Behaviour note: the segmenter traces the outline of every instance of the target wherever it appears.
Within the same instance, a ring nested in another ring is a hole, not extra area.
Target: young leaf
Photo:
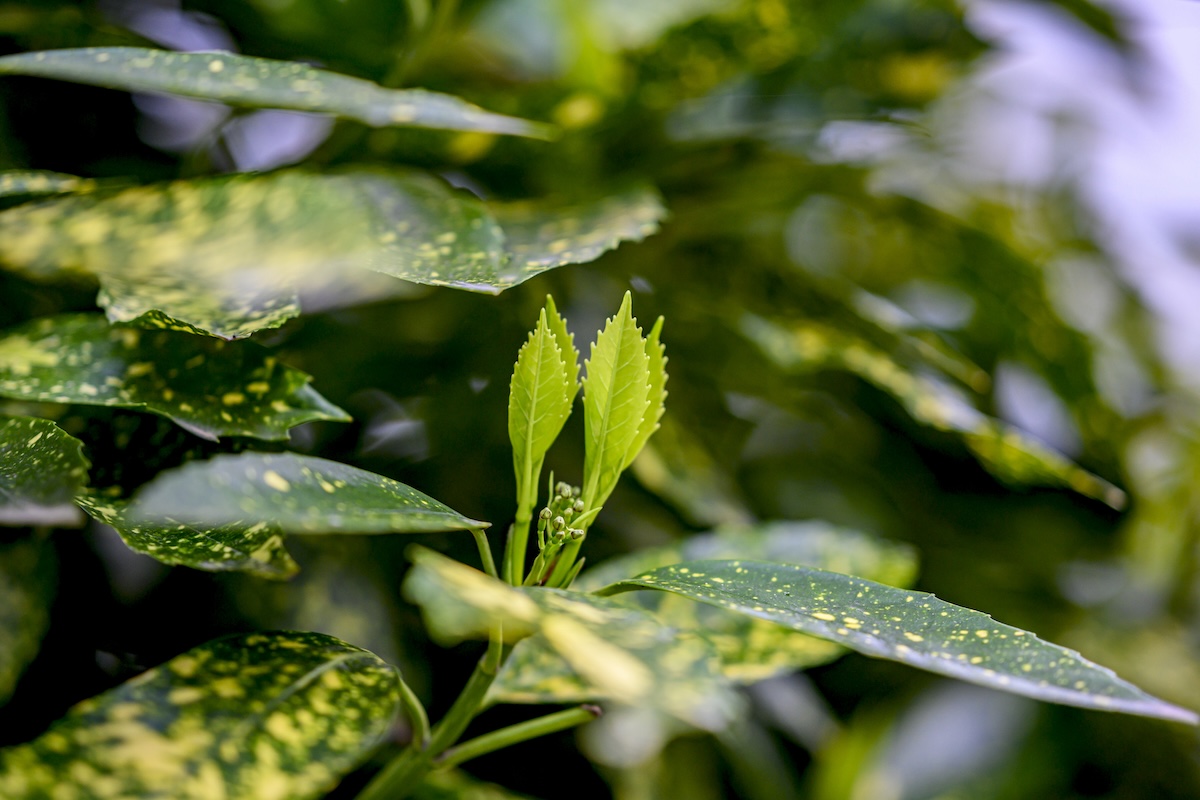
[[[94,181],[62,173],[37,170],[15,170],[0,173],[0,198],[61,194],[88,191],[95,187]]]
[[[985,467],[1000,479],[1017,484],[1035,483],[1065,486],[1116,508],[1124,507],[1125,495],[1119,488],[1080,467],[1001,421],[987,417],[943,386],[908,370],[871,344],[854,335],[817,324],[806,324],[786,328],[748,313],[741,320],[741,331],[769,358],[785,370],[802,373],[824,369],[845,369],[894,397],[913,418],[938,430],[958,433]]]
[[[57,514],[55,507],[73,502],[83,491],[88,479],[89,462],[83,454],[83,443],[65,432],[49,420],[30,417],[0,417],[0,523],[15,524],[46,524],[38,515]]]
[[[216,101],[239,107],[284,109],[331,114],[377,127],[400,126],[483,132],[550,139],[552,129],[545,125],[489,112],[453,96],[421,90],[391,90],[362,79],[314,68],[306,64],[243,56],[222,52],[180,52],[128,47],[68,49],[26,53],[0,58],[0,74],[26,75],[58,79],[135,92],[159,92]]]
[[[13,800],[59,796],[84,798],[117,797],[249,800],[270,797],[298,800],[323,797],[344,774],[357,767],[386,736],[400,708],[398,671],[374,655],[321,633],[241,633],[203,644],[110,691],[76,705],[36,741],[0,752],[0,796]]]
[[[0,395],[26,400],[97,405],[144,410],[164,416],[199,437],[215,441],[219,436],[247,436],[270,440],[285,440],[293,426],[313,420],[349,421],[348,415],[311,388],[307,374],[279,363],[267,350],[248,342],[226,343],[215,339],[171,332],[114,327],[98,314],[75,314],[40,319],[0,336]]]
[[[42,639],[49,626],[50,608],[55,590],[57,567],[54,551],[47,539],[24,539],[0,545],[0,705],[9,698],[22,672],[37,653]],[[5,458],[0,454],[0,465]]]
[[[431,633],[446,644],[468,637],[485,637],[496,624],[501,622],[506,640],[514,641],[531,635],[567,664],[570,674],[585,688],[588,699],[602,699],[659,709],[703,728],[718,728],[730,717],[735,701],[724,681],[717,674],[710,647],[700,638],[683,639],[642,611],[590,595],[544,588],[514,588],[453,560],[424,549],[413,548],[414,566],[404,584],[405,595],[420,606]]]
[[[947,603],[929,594],[910,591],[822,570],[752,561],[691,561],[654,570],[601,589],[602,597],[641,588],[673,592],[701,602],[771,621],[789,628],[840,643],[856,651],[993,688],[1050,702],[1198,724],[1200,718],[1193,712],[1156,699],[1075,652],[1041,640],[1028,632],[996,622],[986,614]]]
[[[645,341],[645,348],[648,359],[649,376],[648,399],[649,403],[639,426],[636,437],[631,445],[622,469],[627,468],[636,458],[650,438],[658,429],[665,410],[665,399],[668,393],[665,388],[668,376],[664,368],[668,360],[665,356],[665,346],[660,343],[660,335],[664,319],[660,316]]]
[[[583,384],[585,416],[585,461],[583,499],[588,510],[600,507],[614,488],[621,471],[629,462],[629,454],[650,404],[650,369],[645,344],[631,312],[631,295],[627,291],[618,313],[610,319],[592,347]]]
[[[283,534],[361,533],[365,534],[437,532],[487,527],[488,523],[468,519],[437,501],[397,481],[340,463],[288,453],[266,454],[249,452],[196,462],[163,473],[139,490],[130,501],[112,501],[93,495],[80,501],[86,512],[117,529],[130,547],[170,564],[180,564],[206,570],[242,570],[273,578],[287,578],[297,569],[283,548]]]
[[[565,366],[567,383],[571,391],[572,399],[578,391],[578,380],[580,371],[579,352],[574,343],[574,335],[568,331],[565,320],[558,311],[552,297],[547,294],[545,307],[548,327],[563,356],[563,362]]]

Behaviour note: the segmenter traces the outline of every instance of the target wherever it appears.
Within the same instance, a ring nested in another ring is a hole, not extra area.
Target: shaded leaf
[[[499,622],[508,641],[531,636],[564,662],[566,679],[579,688],[580,699],[602,699],[658,709],[703,728],[718,728],[730,717],[735,700],[715,670],[714,653],[703,639],[680,640],[672,629],[663,626],[641,610],[590,595],[540,587],[517,589],[453,560],[424,549],[413,548],[414,566],[404,584],[405,597],[420,605],[429,630],[440,642],[451,643],[467,637],[484,637]]]
[[[488,527],[485,522],[468,519],[435,500],[397,481],[338,462],[288,453],[270,454],[247,452],[194,462],[163,473],[139,490],[130,501],[112,501],[93,494],[81,503],[89,514],[117,529],[130,547],[167,563],[209,570],[245,570],[268,577],[287,577],[297,569],[283,547],[283,534],[438,532]]]
[[[413,800],[529,800],[528,795],[518,794],[496,784],[479,781],[461,770],[439,770],[430,773],[412,795]]]
[[[666,591],[841,643],[854,650],[989,687],[1042,700],[1093,709],[1127,713],[1197,724],[1197,714],[1154,698],[1073,651],[1038,639],[1031,633],[996,622],[986,614],[947,603],[934,596],[806,567],[737,560],[733,561],[690,561],[654,570],[606,587],[599,594],[608,595],[639,589]]]
[[[399,677],[395,669],[369,652],[316,633],[253,633],[233,635],[201,645],[114,689],[75,706],[36,741],[0,752],[0,795],[15,800],[60,796],[87,798],[114,797],[170,797],[190,800],[322,797],[347,772],[354,768],[383,740],[399,710]]]
[[[748,313],[741,319],[741,331],[781,368],[798,373],[838,368],[851,372],[895,398],[913,418],[936,429],[959,434],[981,463],[996,477],[1018,485],[1041,484],[1067,487],[1119,509],[1125,504],[1125,492],[1003,422],[984,415],[943,384],[910,371],[883,352],[859,337],[814,323],[794,324],[786,328]]]
[[[45,77],[137,92],[159,92],[216,101],[239,107],[286,109],[331,114],[376,126],[401,126],[471,131],[549,138],[551,129],[545,125],[489,112],[452,96],[423,90],[392,90],[358,78],[318,69],[305,64],[214,52],[187,53],[130,47],[68,49],[26,53],[0,58],[0,73]]]
[[[93,181],[68,174],[38,170],[15,170],[0,173],[0,198],[26,196],[48,195],[88,191],[96,186]]]
[[[506,245],[511,261],[505,273],[507,285],[516,285],[549,269],[569,264],[590,262],[625,241],[640,241],[657,232],[666,212],[659,194],[651,189],[639,188],[589,202],[562,206],[540,201],[522,201],[492,205],[495,215],[504,231]]]
[[[583,383],[585,416],[585,461],[583,499],[588,511],[602,506],[614,487],[622,469],[632,460],[630,453],[649,403],[650,382],[649,361],[641,331],[631,313],[631,295],[628,291],[616,316],[610,318],[592,346]]]
[[[289,428],[314,420],[348,421],[350,417],[311,388],[307,374],[282,364],[265,349],[247,342],[232,343],[174,332],[157,332],[112,326],[96,313],[43,318],[11,331],[0,339],[0,395],[21,399],[128,408],[148,411],[168,418],[195,435],[215,441],[219,436],[247,436],[270,440],[287,440]]]
[[[65,432],[49,420],[31,417],[0,417],[0,524],[47,524],[47,517],[57,520],[61,515],[59,507],[73,502],[87,484],[89,463],[83,452],[83,443]]]
[[[11,694],[24,668],[32,661],[49,626],[51,604],[56,584],[57,564],[54,551],[46,540],[24,539],[0,545],[0,704],[4,703]]]

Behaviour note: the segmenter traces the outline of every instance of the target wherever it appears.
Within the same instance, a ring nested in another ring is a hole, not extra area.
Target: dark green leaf
[[[30,417],[0,417],[0,524],[47,524],[43,517],[48,514],[56,519],[61,515],[56,507],[72,503],[83,491],[88,479],[89,462],[83,454],[83,443],[65,432],[49,420]]]
[[[752,561],[691,561],[648,572],[600,590],[603,596],[644,588],[666,591],[837,642],[857,651],[1004,691],[1068,705],[1154,717],[1195,724],[1200,720],[1196,714],[1151,696],[1075,652],[1041,640],[1032,634],[997,622],[986,614],[947,603],[929,594],[910,591],[822,570]]]
[[[43,318],[10,332],[0,340],[0,395],[21,399],[106,406],[145,410],[167,417],[195,435],[215,441],[219,436],[247,436],[270,440],[285,440],[293,426],[313,420],[347,421],[349,417],[310,387],[308,375],[278,362],[267,350],[248,342],[228,343],[207,337],[111,326],[98,314],[81,314]]]
[[[439,770],[430,774],[412,795],[413,800],[529,800],[528,796],[512,792],[496,784],[482,782],[459,770]]]
[[[0,197],[48,195],[87,191],[94,189],[94,181],[62,173],[36,170],[18,170],[16,171],[0,172]]]
[[[37,653],[42,639],[49,626],[51,604],[55,588],[57,568],[54,552],[48,541],[26,539],[0,545],[0,704],[4,703],[11,694],[21,673]]]
[[[702,638],[679,638],[676,631],[659,624],[652,616],[630,606],[577,592],[542,588],[514,588],[460,563],[424,549],[414,548],[414,566],[404,584],[405,595],[420,606],[431,633],[444,643],[452,643],[466,637],[484,637],[499,623],[507,640],[514,641],[529,636],[561,662],[556,674],[578,692],[578,699],[602,699],[658,709],[704,728],[718,728],[730,717],[735,699],[718,673],[714,653]],[[539,703],[538,698],[521,699]]]
[[[190,800],[260,800],[265,797],[292,800],[322,797],[347,772],[356,767],[387,734],[399,710],[399,677],[395,669],[370,653],[324,635],[312,633],[252,633],[231,636],[202,645],[106,693],[78,704],[36,741],[0,752],[0,794],[9,800],[67,797],[86,799],[169,797]]]
[[[160,92],[217,101],[240,107],[288,109],[332,114],[376,126],[401,126],[486,132],[548,139],[549,126],[488,112],[453,96],[421,90],[391,90],[361,79],[314,68],[306,64],[243,56],[220,52],[183,53],[140,48],[116,47],[71,49],[26,53],[0,58],[0,73],[39,76],[137,92]]]

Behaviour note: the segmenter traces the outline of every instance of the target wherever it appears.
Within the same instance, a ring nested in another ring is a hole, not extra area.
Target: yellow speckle
[[[821,612],[814,612],[812,615],[814,618],[825,621],[834,621],[836,618],[832,615],[827,613]]]
[[[245,401],[245,395],[239,392],[228,392],[222,396],[222,404],[229,406],[241,404]]]
[[[989,634],[987,630],[975,630],[975,635],[980,638],[987,638]]]
[[[1030,672],[1032,669],[1032,665],[1028,663],[1024,663],[1026,664],[1022,664],[1021,668],[1023,672]]]
[[[984,659],[980,656],[974,656],[969,659],[971,664],[978,664],[982,663]]]
[[[199,664],[195,658],[185,655],[177,658],[170,662],[171,669],[177,674],[185,678],[190,677],[195,674]]]
[[[174,705],[184,705],[192,703],[202,699],[205,695],[204,691],[196,687],[182,687],[173,690],[168,693],[167,698],[170,703]]]
[[[264,381],[256,381],[258,382],[253,382],[247,385],[246,390],[254,394],[261,395],[270,391],[270,384]]]
[[[218,73],[224,70],[224,63],[218,60],[214,60],[209,63],[208,68],[210,72],[214,73]]]
[[[905,632],[904,637],[914,642],[919,642],[924,641],[923,637],[917,634],[909,632]]]
[[[290,491],[290,483],[282,476],[272,470],[267,470],[263,476],[263,481],[270,487],[281,492],[286,492]]]

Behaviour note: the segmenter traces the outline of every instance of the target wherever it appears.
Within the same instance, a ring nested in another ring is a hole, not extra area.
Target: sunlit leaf
[[[589,510],[600,507],[614,488],[621,471],[631,461],[630,452],[649,404],[650,383],[649,360],[641,331],[631,313],[631,295],[627,292],[616,316],[610,318],[592,346],[591,357],[586,363],[587,372],[583,380],[585,419],[585,458],[583,500]]]
[[[287,453],[269,454],[247,452],[196,462],[165,472],[140,489],[129,501],[110,500],[95,494],[81,502],[86,511],[117,530],[130,547],[170,564],[179,564],[207,570],[243,570],[274,578],[289,577],[297,568],[283,548],[284,534],[437,532],[488,527],[485,522],[468,519],[430,497],[389,478],[333,461]]]
[[[1004,423],[984,415],[944,385],[910,371],[883,352],[858,337],[815,323],[795,324],[787,328],[747,313],[741,320],[741,331],[781,368],[795,372],[811,372],[829,368],[850,371],[895,398],[913,418],[936,429],[959,434],[984,466],[999,478],[1019,485],[1038,484],[1065,486],[1119,509],[1125,502],[1125,494],[1114,485],[1072,463],[1068,459]]]
[[[36,741],[0,752],[0,794],[11,800],[29,800],[56,796],[86,798],[144,798],[168,796],[182,800],[285,798],[292,800],[323,797],[343,775],[354,768],[384,739],[399,711],[399,677],[395,669],[370,653],[319,633],[253,633],[233,635],[199,646],[106,693],[78,704]]]
[[[989,687],[1050,702],[1160,718],[1196,724],[1200,716],[1149,695],[1073,651],[1038,639],[1031,633],[996,622],[986,614],[947,603],[933,596],[821,570],[762,562],[734,561],[691,561],[653,570],[604,588],[601,596],[641,589],[667,591],[843,644],[854,650]]]
[[[627,454],[623,469],[628,467],[642,450],[651,437],[660,428],[660,422],[665,410],[665,400],[668,393],[665,387],[668,377],[665,367],[668,360],[665,355],[665,346],[659,341],[664,318],[660,316],[645,341],[645,347],[648,360],[649,379],[648,390],[648,403],[634,439]]]
[[[78,192],[91,190],[95,185],[93,181],[62,173],[37,170],[15,170],[0,173],[0,198],[26,196],[51,195]]]
[[[58,508],[75,500],[87,484],[89,463],[83,452],[83,443],[65,432],[51,421],[39,418],[0,416],[0,524],[46,524],[61,517]]]
[[[402,126],[471,131],[548,138],[551,130],[545,125],[489,112],[452,96],[423,90],[391,90],[362,79],[318,69],[302,63],[256,58],[221,52],[188,53],[128,47],[54,50],[26,53],[0,58],[0,74],[32,75],[137,92],[160,92],[221,102],[240,107],[287,109],[331,114],[376,126]]]
[[[4,703],[11,694],[21,673],[38,652],[41,641],[49,626],[51,605],[56,583],[56,560],[49,542],[43,540],[24,539],[0,545],[0,704]],[[0,453],[0,465],[5,457]]]
[[[0,394],[18,399],[105,406],[145,410],[167,417],[193,434],[212,441],[221,436],[247,436],[270,440],[287,440],[289,429],[301,423],[318,420],[348,421],[349,417],[310,387],[308,375],[280,363],[267,350],[248,342],[228,343],[216,339],[171,332],[114,327],[97,314],[74,314],[40,319],[0,336]]]
[[[431,633],[447,644],[466,637],[485,637],[497,623],[502,624],[505,639],[514,641],[531,635],[564,662],[564,679],[579,687],[581,699],[602,699],[658,709],[703,728],[720,727],[732,712],[734,700],[717,672],[713,651],[702,638],[679,639],[673,630],[663,626],[646,613],[626,605],[582,593],[537,587],[521,589],[512,587],[460,563],[427,550],[414,549],[414,566],[404,584],[405,595],[420,606]]]
[[[568,331],[565,320],[558,311],[553,298],[547,294],[546,301],[547,324],[556,343],[563,355],[563,359],[566,366],[567,382],[569,386],[577,386],[580,371],[579,352],[574,343],[574,334]]]

